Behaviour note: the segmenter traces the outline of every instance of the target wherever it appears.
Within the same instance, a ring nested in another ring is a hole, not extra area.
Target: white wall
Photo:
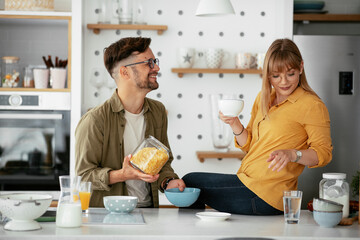
[[[245,102],[245,107],[243,111],[243,121],[246,126],[250,118],[251,107],[255,97],[261,88],[261,79],[259,75],[251,75],[225,74],[221,77],[217,74],[205,74],[201,77],[197,74],[185,74],[182,79],[170,71],[177,66],[176,53],[178,47],[192,47],[199,51],[212,47],[222,48],[231,54],[223,68],[235,68],[234,54],[238,52],[265,52],[275,38],[292,37],[292,1],[282,0],[264,0],[248,1],[242,0],[232,1],[236,14],[233,16],[204,18],[194,16],[198,1],[188,0],[179,1],[171,0],[162,0],[142,1],[146,12],[145,22],[152,25],[168,25],[168,30],[161,35],[157,35],[156,31],[117,30],[102,30],[99,35],[95,35],[92,31],[86,28],[86,24],[97,22],[96,10],[99,5],[99,0],[87,0],[83,6],[84,20],[83,24],[84,30],[83,76],[82,114],[88,109],[103,102],[110,97],[114,89],[105,87],[97,89],[92,85],[90,80],[94,77],[94,71],[99,71],[104,78],[109,78],[103,64],[103,48],[123,37],[137,36],[152,37],[151,47],[156,57],[160,58],[160,75],[158,79],[160,86],[158,90],[152,92],[147,96],[162,101],[168,110],[169,125],[168,134],[170,143],[174,156],[173,167],[180,177],[191,171],[204,171],[230,173],[236,173],[241,163],[238,159],[224,159],[220,161],[216,159],[211,159],[201,163],[197,160],[195,152],[201,150],[213,150],[211,135],[209,93],[230,93],[243,94]],[[198,59],[194,67],[206,67],[203,57]],[[117,23],[117,19],[113,18],[111,23]],[[95,93],[99,91],[99,96],[95,98]],[[202,118],[197,118],[200,113]],[[182,117],[178,118],[179,113]]]

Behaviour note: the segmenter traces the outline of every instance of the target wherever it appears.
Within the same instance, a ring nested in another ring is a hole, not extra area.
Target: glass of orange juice
[[[92,183],[90,182],[81,182],[80,185],[79,191],[79,195],[81,203],[81,205],[83,213],[88,213],[89,206],[91,193],[91,187]]]

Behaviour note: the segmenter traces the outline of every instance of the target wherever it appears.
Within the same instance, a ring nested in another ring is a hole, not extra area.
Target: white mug
[[[235,62],[236,68],[243,69],[249,69],[256,68],[257,66],[257,59],[255,54],[249,53],[237,53],[235,57]]]
[[[190,68],[193,66],[195,59],[196,52],[194,48],[179,48],[177,51],[177,58],[178,64],[180,68]]]
[[[214,69],[215,68],[219,68],[222,66],[224,59],[225,61],[228,55],[227,53],[222,50],[224,49],[216,48],[210,48],[205,50],[205,59],[207,67],[210,68]]]
[[[66,76],[66,72],[68,71],[64,68],[51,68],[50,71],[51,85],[53,89],[61,89],[65,88]]]
[[[49,69],[35,69],[33,70],[34,78],[35,88],[41,89],[42,88],[48,88],[49,76]]]
[[[263,69],[264,62],[265,58],[265,53],[257,53],[256,59],[257,61],[257,68],[259,69]]]

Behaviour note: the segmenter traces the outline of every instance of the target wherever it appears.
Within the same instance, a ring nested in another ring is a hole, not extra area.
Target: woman
[[[201,189],[200,197],[191,208],[204,208],[205,204],[217,210],[238,214],[261,215],[274,215],[283,213],[283,204],[282,199],[283,191],[297,189],[298,177],[302,172],[305,166],[311,168],[324,166],[330,162],[332,157],[332,147],[330,133],[330,121],[328,111],[325,105],[307,83],[302,56],[294,42],[288,39],[279,39],[274,41],[266,53],[263,70],[263,80],[262,89],[256,98],[251,113],[251,118],[246,129],[237,117],[228,117],[219,112],[221,120],[230,125],[235,136],[235,146],[241,149],[247,153],[243,160],[240,168],[236,174],[196,173],[190,173],[182,178],[188,187],[197,187]]]

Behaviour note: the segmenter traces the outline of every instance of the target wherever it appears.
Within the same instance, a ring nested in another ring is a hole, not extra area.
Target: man
[[[185,184],[174,172],[171,166],[173,158],[171,153],[168,161],[157,175],[153,176],[143,173],[133,168],[129,162],[133,151],[149,134],[156,138],[170,149],[167,136],[167,117],[164,104],[146,97],[147,93],[158,88],[157,75],[160,69],[158,61],[149,47],[151,39],[139,37],[136,38],[123,38],[107,47],[104,52],[104,60],[105,66],[109,73],[116,82],[117,88],[112,97],[103,104],[87,112],[81,119],[75,132],[76,142],[76,174],[82,176],[82,181],[91,181],[93,185],[93,192],[91,197],[90,206],[95,207],[103,207],[103,196],[116,195],[129,195],[138,197],[138,207],[159,207],[158,190],[162,191],[167,188],[178,188],[183,191]]]

